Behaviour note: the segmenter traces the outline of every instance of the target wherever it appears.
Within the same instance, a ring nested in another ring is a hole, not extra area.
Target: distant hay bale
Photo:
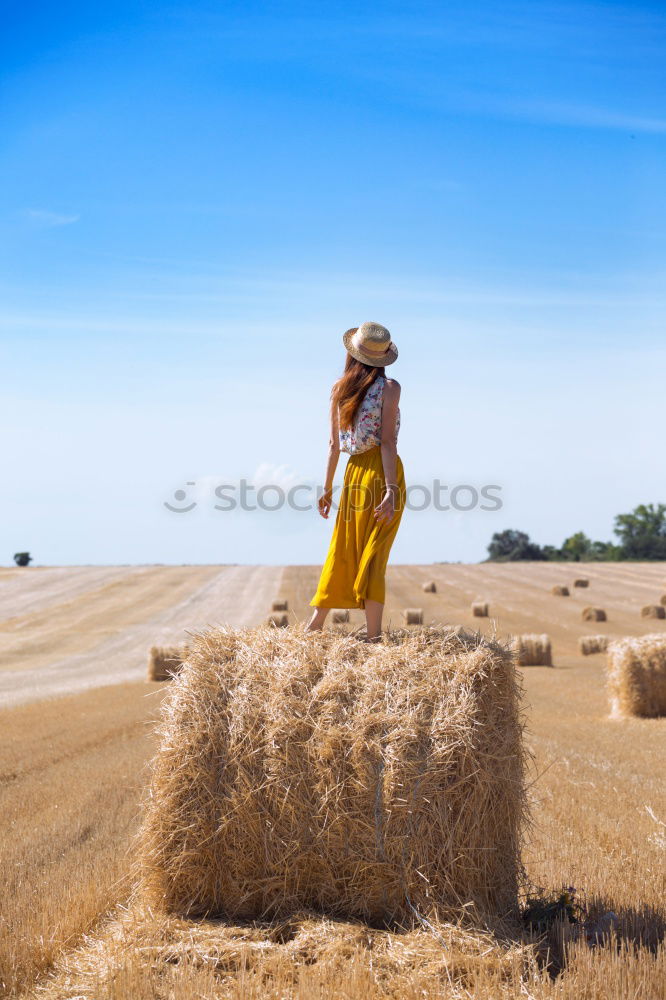
[[[552,666],[552,649],[550,637],[546,634],[527,634],[513,637],[512,647],[518,666]]]
[[[660,604],[658,605],[646,605],[641,608],[641,617],[645,618],[660,619],[666,618],[666,608]]]
[[[288,611],[288,601],[285,599],[277,599],[272,602],[271,609],[274,612],[284,612]]]
[[[186,657],[186,650],[181,647],[159,646],[153,646],[149,651],[147,669],[147,681],[163,681],[170,680],[181,668]]]
[[[332,614],[332,623],[337,624],[348,623],[350,619],[349,610],[347,609],[341,609],[339,610],[334,610]]]
[[[608,646],[609,640],[608,636],[598,635],[584,636],[579,638],[579,652],[584,656],[590,655],[606,651]]]
[[[289,623],[288,614],[271,614],[266,622],[269,626],[281,628],[288,627]]]
[[[587,588],[589,585],[589,578],[580,578],[574,579],[573,584],[574,588]]]
[[[435,581],[428,581],[423,583],[422,588],[423,592],[433,593],[437,592],[437,587]]]
[[[661,606],[662,605],[666,605],[666,594],[663,594],[660,599]]]
[[[518,683],[510,651],[493,640],[443,627],[390,632],[376,645],[331,631],[304,639],[301,629],[214,629],[200,636],[162,709],[161,746],[153,761],[151,785],[139,847],[139,864],[144,897],[151,906],[183,915],[221,914],[233,921],[289,915],[305,908],[327,914],[414,926],[423,918],[459,917],[462,905],[473,903],[479,913],[516,914],[522,820],[525,814],[524,757]]]
[[[554,596],[570,596],[570,592],[568,587],[564,585],[556,585],[552,587],[551,592]]]
[[[419,608],[405,608],[402,613],[406,625],[412,625],[423,624],[423,610]]]
[[[581,614],[584,621],[606,621],[607,617],[605,609],[588,606],[582,610]]]
[[[471,604],[472,615],[476,617],[488,617],[489,613],[489,603],[480,601],[476,601]]]
[[[607,677],[612,716],[629,716],[654,717],[666,715],[666,636],[662,634],[653,634],[635,638],[629,637],[612,642],[608,648]]]

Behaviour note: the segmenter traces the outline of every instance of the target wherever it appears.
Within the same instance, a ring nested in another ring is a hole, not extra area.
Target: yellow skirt
[[[401,520],[405,498],[405,483],[402,461],[398,456],[396,466],[398,493],[395,513],[390,523],[378,523],[374,517],[374,509],[380,502],[385,490],[385,484],[380,445],[363,453],[351,456],[347,464],[332,539],[316,593],[310,603],[311,606],[337,609],[365,607],[365,599],[385,603],[385,573],[390,551]]]

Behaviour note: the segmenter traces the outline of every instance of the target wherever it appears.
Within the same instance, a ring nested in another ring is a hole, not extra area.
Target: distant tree
[[[514,529],[507,529],[501,532],[494,533],[488,548],[488,561],[544,560],[546,556],[539,545],[531,541],[528,534]]]
[[[581,530],[565,540],[561,547],[561,551],[564,558],[574,561],[579,561],[589,559],[592,548],[592,542]]]
[[[29,552],[22,552],[14,554],[14,560],[17,565],[23,567],[28,566],[32,559]]]
[[[614,524],[614,531],[620,540],[621,557],[627,559],[666,559],[666,504],[641,504],[630,513],[617,515]]]
[[[620,547],[611,542],[593,541],[591,545],[591,549],[588,558],[592,561],[616,561],[622,558]]]

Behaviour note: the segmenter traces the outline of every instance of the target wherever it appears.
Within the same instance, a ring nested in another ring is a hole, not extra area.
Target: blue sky
[[[557,543],[576,530],[609,539],[614,513],[666,497],[663,433],[666,212],[666,12],[661,4],[571,3],[279,3],[147,4],[41,4],[3,14],[0,102],[0,329],[4,440],[0,564],[27,548],[38,563],[171,562],[321,562],[332,527],[312,513],[214,511],[210,490],[216,482],[317,481],[325,466],[327,393],[343,362],[341,333],[367,319],[386,324],[401,351],[393,372],[403,385],[400,449],[409,483],[501,484],[501,511],[407,512],[394,548],[395,561],[478,560],[494,531],[517,526],[542,543]],[[182,487],[198,502],[191,513],[171,514],[163,505]]]

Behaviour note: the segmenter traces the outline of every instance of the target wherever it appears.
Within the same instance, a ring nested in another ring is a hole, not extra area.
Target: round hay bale
[[[488,617],[489,613],[489,603],[480,601],[474,601],[471,606],[472,615],[476,617]]]
[[[666,618],[666,608],[660,604],[658,605],[646,605],[641,608],[641,617],[645,618],[660,619]]]
[[[332,623],[337,624],[348,623],[350,619],[349,609],[340,609],[332,611]]]
[[[580,636],[578,644],[580,654],[584,656],[605,652],[608,646],[609,640],[607,636],[600,635]]]
[[[589,585],[589,578],[576,578],[573,582],[574,588],[587,588]]]
[[[512,647],[516,662],[520,666],[552,666],[552,649],[550,637],[546,634],[527,634],[513,637]]]
[[[589,606],[582,609],[581,616],[584,621],[607,621],[607,616],[604,609]]]
[[[419,608],[405,608],[402,613],[406,625],[412,625],[423,624],[423,610]]]
[[[429,593],[437,593],[437,587],[435,581],[428,581],[423,583],[422,588],[423,591]]]
[[[288,611],[288,601],[285,599],[277,599],[272,602],[271,609],[274,612],[284,612]]]
[[[147,676],[147,681],[163,681],[170,680],[181,668],[186,657],[186,652],[182,647],[164,646],[152,646],[148,653]]]
[[[288,614],[271,614],[268,619],[267,622],[268,625],[274,627],[283,628],[288,627],[289,623]]]
[[[635,638],[629,637],[611,642],[608,648],[607,677],[612,716],[627,716],[656,717],[666,715],[666,636],[662,634],[653,634]]]
[[[570,592],[568,587],[564,585],[556,585],[552,587],[551,592],[554,596],[570,596]]]
[[[214,629],[200,636],[162,709],[161,745],[155,758],[139,852],[143,891],[150,905],[183,915],[222,914],[233,920],[288,915],[304,908],[381,923],[418,924],[418,915],[459,917],[462,901],[473,903],[481,914],[516,914],[522,821],[525,814],[524,761],[519,688],[510,650],[492,640],[440,627],[392,632],[375,646],[331,631],[305,637],[301,629]]]

